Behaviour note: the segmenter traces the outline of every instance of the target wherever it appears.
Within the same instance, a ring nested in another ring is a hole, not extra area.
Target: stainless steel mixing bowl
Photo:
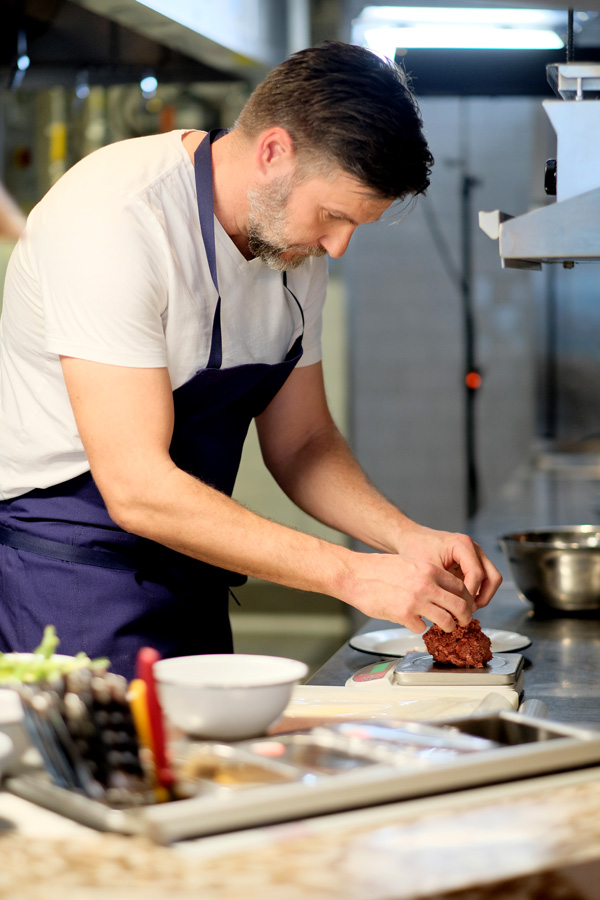
[[[498,539],[507,559],[512,576],[519,593],[537,607],[566,611],[600,610],[600,525],[578,525],[574,526],[556,527],[505,534]]]

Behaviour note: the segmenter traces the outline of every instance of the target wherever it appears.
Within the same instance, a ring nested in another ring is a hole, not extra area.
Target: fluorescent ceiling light
[[[507,49],[561,49],[565,44],[554,31],[529,29],[476,27],[478,26],[420,25],[403,28],[385,27],[365,30],[364,35],[367,46],[378,53],[393,59],[396,48],[454,48]]]
[[[357,21],[361,22],[393,24],[403,24],[432,22],[438,24],[481,24],[501,26],[528,26],[549,27],[565,20],[565,14],[560,11],[539,9],[431,7],[378,6],[364,8]]]
[[[353,23],[352,41],[370,48],[380,55],[393,59],[397,48],[540,49],[560,49],[565,45],[553,28],[566,27],[565,11],[530,9],[499,9],[434,7],[366,7]]]

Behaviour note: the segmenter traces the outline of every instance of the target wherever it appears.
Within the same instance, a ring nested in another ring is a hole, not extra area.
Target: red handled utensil
[[[171,788],[176,780],[167,759],[165,734],[163,720],[163,714],[158,697],[153,669],[155,663],[161,659],[160,654],[154,648],[144,647],[139,650],[136,660],[136,668],[137,676],[144,681],[146,688],[146,696],[152,741],[152,749],[155,763],[157,780],[162,787]]]

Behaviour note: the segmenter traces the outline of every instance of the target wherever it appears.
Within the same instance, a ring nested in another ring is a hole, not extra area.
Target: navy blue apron
[[[228,610],[229,585],[242,584],[246,578],[204,563],[122,530],[111,518],[89,471],[64,483],[0,503],[0,651],[31,651],[39,642],[45,624],[54,624],[60,639],[59,651],[70,655],[83,650],[91,656],[109,656],[112,670],[132,679],[138,648],[152,645],[164,656],[233,652]],[[175,416],[170,454],[177,466],[230,496],[233,489],[250,421],[262,412],[280,389],[302,355],[302,332],[279,364],[248,364],[222,369],[221,302],[217,281],[212,184],[211,143],[224,133],[217,130],[201,141],[194,158],[198,207],[202,236],[218,300],[214,316],[208,364],[173,393]],[[288,288],[284,272],[282,293],[303,318],[301,306]]]

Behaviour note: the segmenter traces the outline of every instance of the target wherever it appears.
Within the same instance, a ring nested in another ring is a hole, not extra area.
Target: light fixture
[[[89,75],[87,70],[81,70],[76,74],[75,94],[78,100],[84,100],[90,95]]]
[[[561,49],[565,44],[554,28],[566,27],[565,13],[558,10],[493,8],[397,7],[365,7],[352,26],[352,41],[373,50],[380,55],[393,59],[397,48],[533,49]]]
[[[145,99],[150,99],[155,96],[158,85],[158,81],[155,75],[151,74],[147,74],[140,80],[140,88]]]
[[[12,77],[10,87],[15,90],[20,87],[27,71],[30,66],[31,62],[28,52],[27,43],[27,38],[24,29],[19,29],[17,36],[17,54],[15,66]]]
[[[30,58],[28,54],[27,39],[24,29],[19,29],[17,39],[17,68],[24,73],[30,67]]]

